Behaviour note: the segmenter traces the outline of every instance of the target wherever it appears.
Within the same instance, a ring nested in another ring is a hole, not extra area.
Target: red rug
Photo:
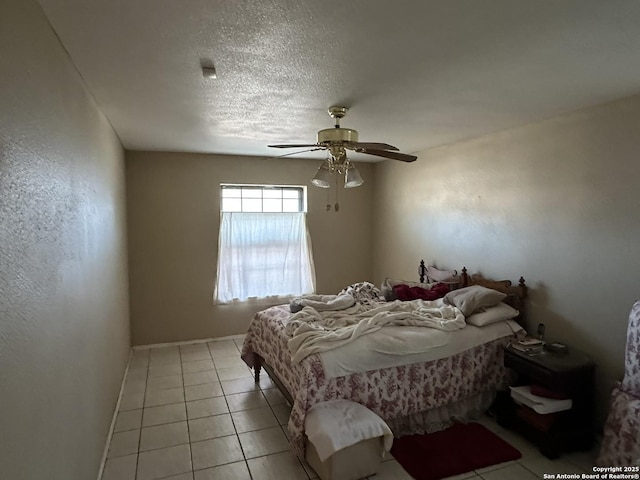
[[[429,434],[405,436],[395,439],[391,451],[392,455],[415,480],[436,480],[468,472],[477,469],[520,458],[521,453],[488,429],[478,423],[454,424],[445,430]]]

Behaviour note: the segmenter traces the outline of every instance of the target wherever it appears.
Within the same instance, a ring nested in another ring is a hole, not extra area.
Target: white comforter
[[[305,307],[291,317],[286,328],[290,338],[288,344],[293,362],[297,363],[312,354],[324,352],[341,346],[351,342],[364,335],[372,333],[387,325],[397,325],[428,327],[446,331],[458,330],[465,327],[465,317],[458,308],[444,304],[441,298],[434,301],[415,300],[407,302],[398,301],[381,303],[371,308],[358,304],[346,310],[320,312],[311,307]]]

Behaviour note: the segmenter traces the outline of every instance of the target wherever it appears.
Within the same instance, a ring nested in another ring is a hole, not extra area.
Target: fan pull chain
[[[331,201],[331,189],[327,189],[327,196],[326,211],[331,211],[332,209],[336,212],[340,211],[339,198],[339,180],[337,174],[335,177],[335,202],[332,206]]]

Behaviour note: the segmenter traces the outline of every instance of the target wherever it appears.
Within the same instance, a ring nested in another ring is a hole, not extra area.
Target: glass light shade
[[[359,186],[363,184],[364,182],[359,172],[353,165],[349,164],[345,176],[345,181],[344,188],[354,188]]]
[[[313,185],[322,188],[330,188],[332,178],[332,174],[326,161],[321,164],[311,182]]]

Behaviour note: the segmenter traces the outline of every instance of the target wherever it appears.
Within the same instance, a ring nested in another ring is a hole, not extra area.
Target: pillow
[[[393,287],[397,285],[406,285],[409,287],[417,287],[429,290],[434,284],[415,282],[398,279],[385,278],[381,286],[380,290],[383,297],[388,301],[392,301],[398,299],[393,291]]]
[[[434,282],[451,283],[459,283],[460,280],[458,276],[458,272],[455,270],[438,270],[435,266],[430,265],[426,266],[427,277],[430,281]]]
[[[405,284],[400,284],[393,286],[393,292],[396,298],[401,301],[409,301],[418,299],[425,300],[435,300],[444,297],[450,290],[449,285],[444,283],[439,283],[428,289],[422,288],[417,286],[411,287]]]
[[[503,302],[498,302],[496,305],[483,309],[465,318],[466,323],[479,327],[514,318],[519,315],[519,311]]]
[[[356,303],[363,305],[371,305],[382,301],[380,290],[373,284],[365,281],[366,282],[361,282],[355,283],[344,288],[338,295],[349,295],[353,297]]]
[[[466,318],[478,310],[485,307],[490,307],[495,305],[506,297],[504,293],[478,285],[467,287],[449,292],[444,298],[445,303],[459,308]]]

